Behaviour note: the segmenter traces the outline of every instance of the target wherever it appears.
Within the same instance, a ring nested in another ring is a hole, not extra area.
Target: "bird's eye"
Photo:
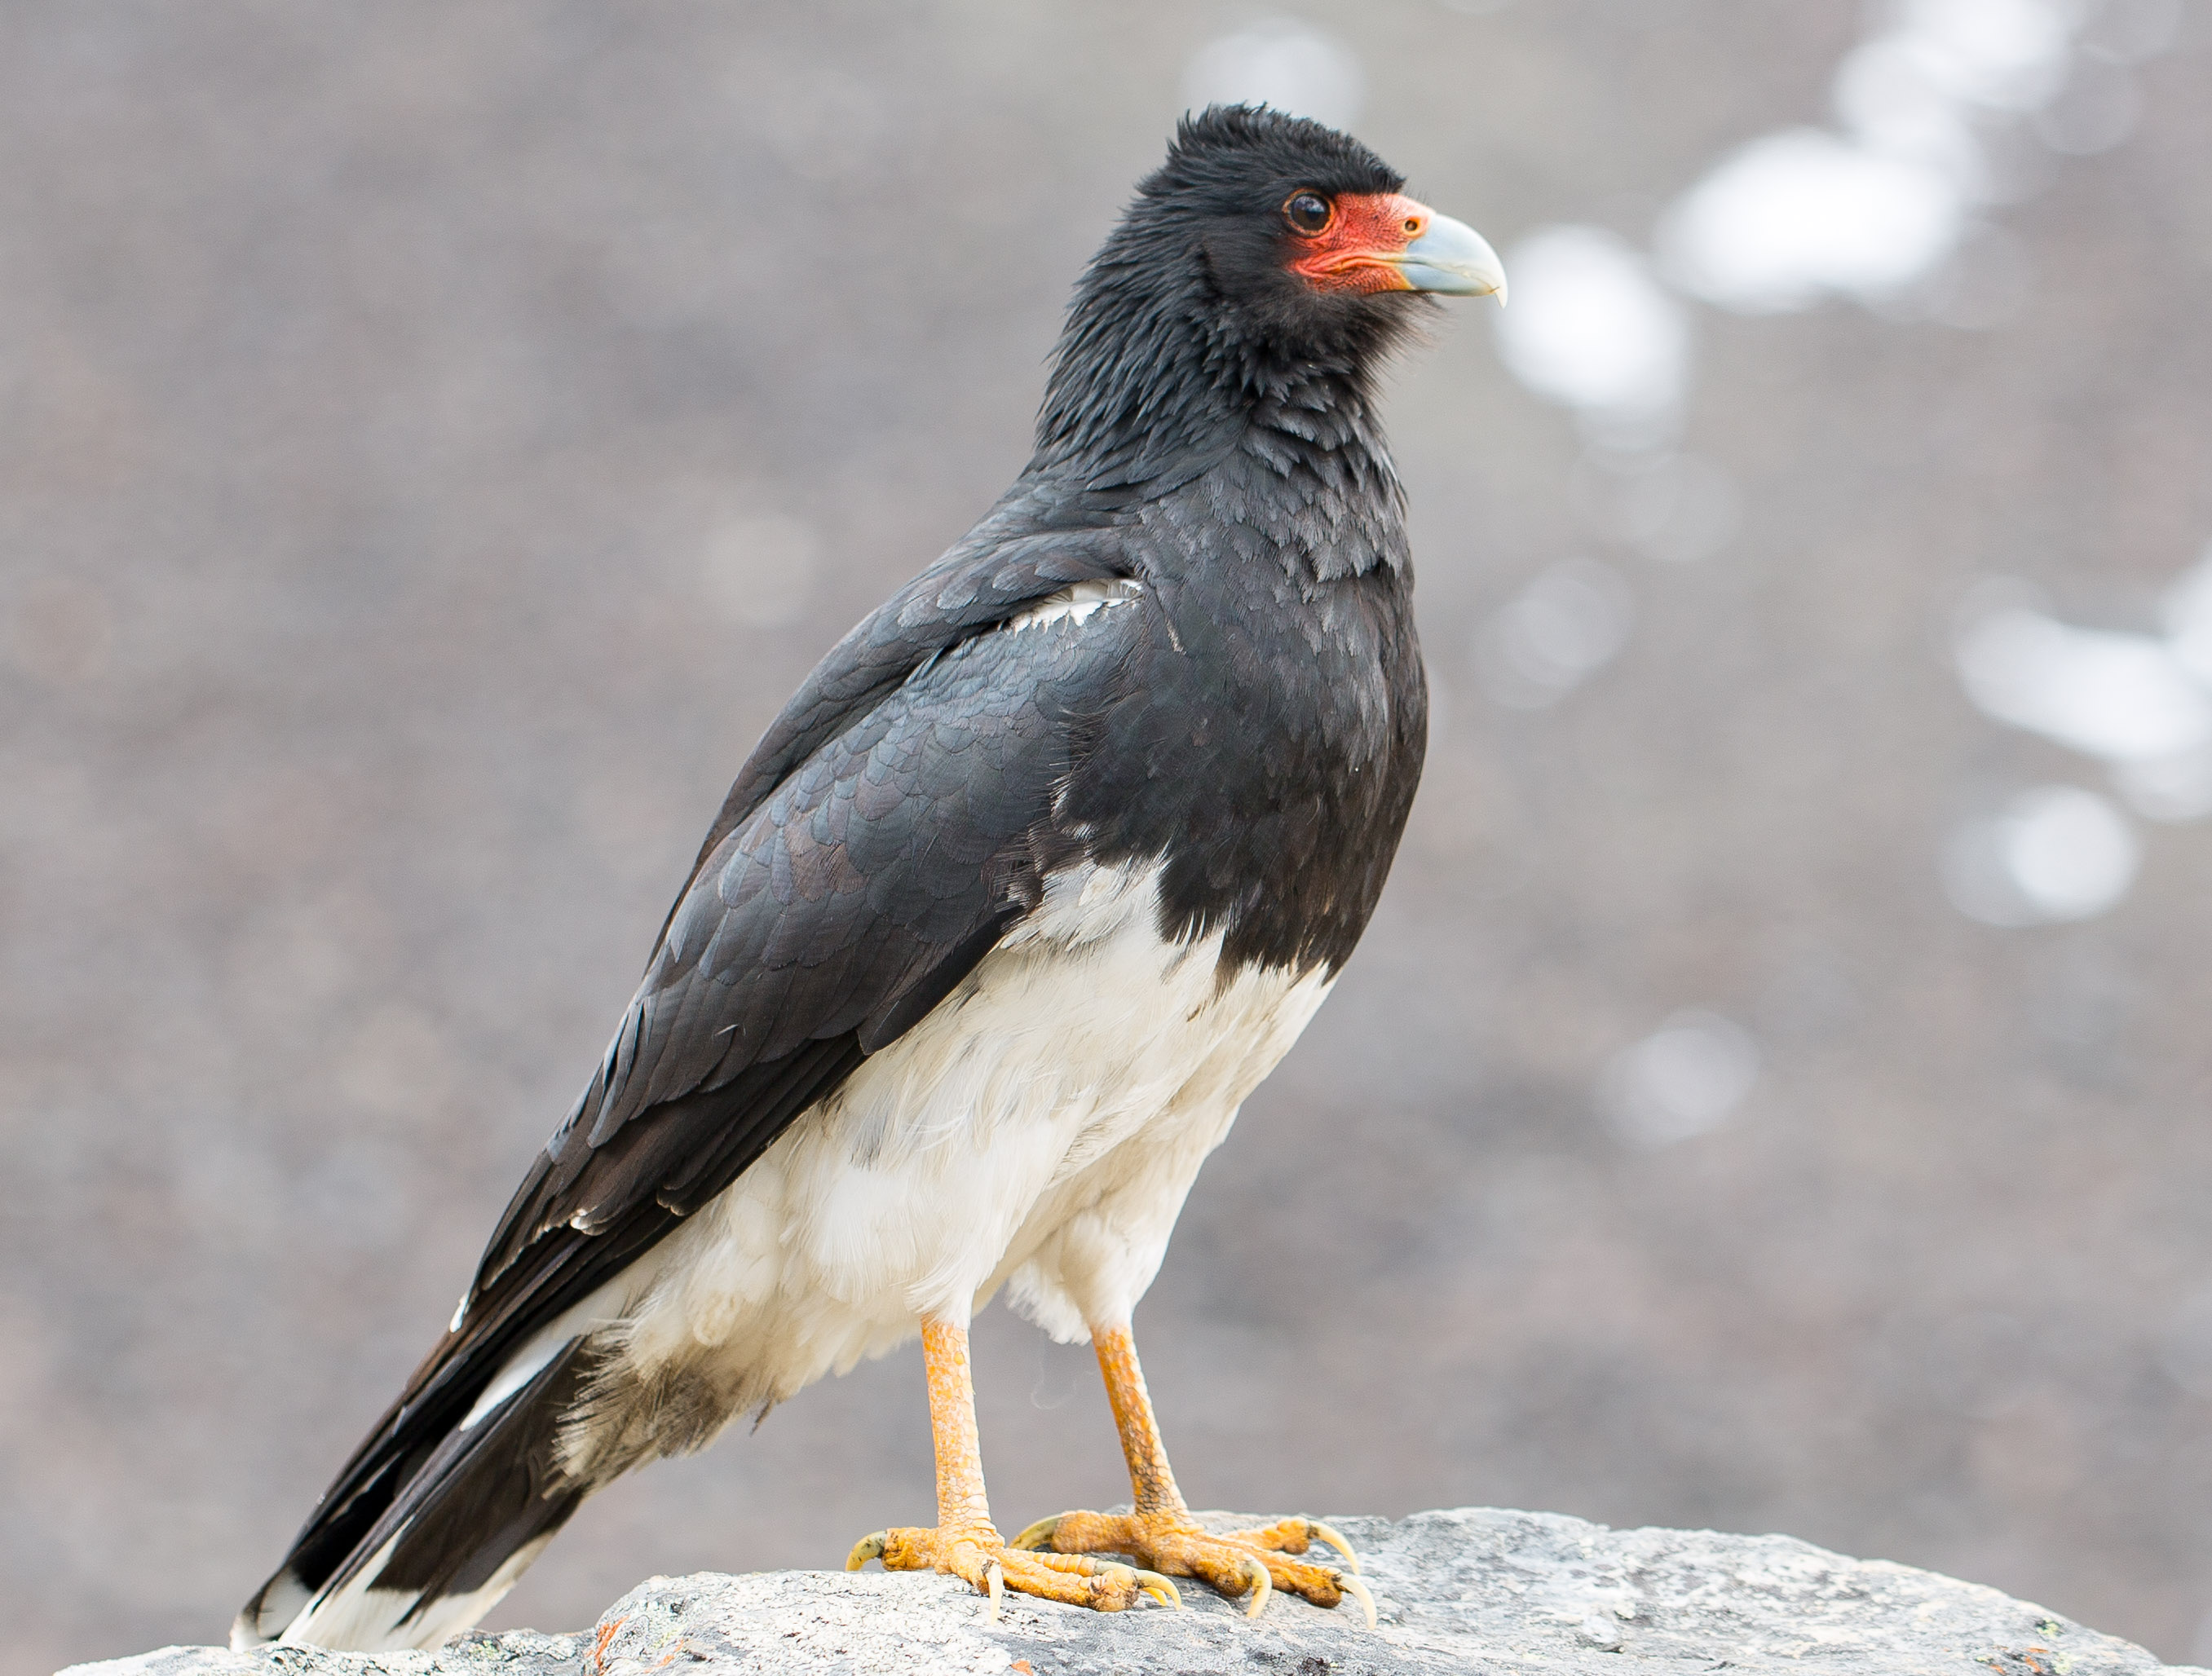
[[[1326,228],[1333,217],[1333,209],[1328,201],[1319,194],[1310,191],[1302,191],[1291,196],[1283,207],[1285,218],[1295,229],[1304,234],[1316,234]]]

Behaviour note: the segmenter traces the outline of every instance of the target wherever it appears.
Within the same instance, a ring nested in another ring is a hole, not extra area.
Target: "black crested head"
[[[1035,470],[1074,474],[1090,488],[1168,487],[1217,453],[1255,408],[1307,385],[1336,385],[1340,398],[1364,399],[1372,368],[1419,316],[1426,288],[1407,279],[1404,252],[1438,217],[1401,192],[1405,179],[1358,142],[1318,123],[1259,106],[1216,106],[1182,122],[1164,166],[1139,183],[1136,197],[1084,275],[1072,302],[1039,420]]]

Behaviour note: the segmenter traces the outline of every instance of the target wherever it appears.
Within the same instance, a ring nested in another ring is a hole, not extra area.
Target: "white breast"
[[[1203,1157],[1224,1136],[1240,1102],[1294,1041],[1331,984],[1322,972],[1221,971],[1219,935],[1171,944],[1158,934],[1158,865],[1076,868],[1049,880],[1044,902],[921,1023],[864,1064],[836,1094],[801,1116],[757,1163],[655,1251],[659,1278],[625,1327],[627,1370],[650,1386],[709,1381],[732,1412],[786,1399],[811,1380],[911,1338],[921,1312],[964,1315],[1009,1278],[1018,1303],[1059,1338],[1080,1338],[1086,1321],[1122,1320],[1155,1274],[1174,1221]]]

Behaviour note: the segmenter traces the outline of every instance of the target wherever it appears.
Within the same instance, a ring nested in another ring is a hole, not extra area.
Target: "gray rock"
[[[1359,1551],[1382,1621],[1370,1632],[1352,1607],[1328,1612],[1278,1594],[1257,1622],[1195,1584],[1185,1591],[1187,1610],[1101,1614],[1009,1596],[996,1624],[963,1584],[936,1576],[802,1572],[650,1579],[613,1605],[592,1631],[463,1636],[434,1653],[337,1654],[307,1649],[173,1648],[107,1663],[76,1666],[64,1676],[713,1676],[725,1671],[888,1676],[1023,1671],[1049,1676],[1128,1672],[1306,1676],[1445,1672],[1524,1676],[1693,1676],[1693,1673],[1819,1672],[1829,1676],[2127,1676],[2171,1670],[2142,1649],[1984,1588],[1891,1563],[1849,1559],[1790,1538],[1647,1529],[1619,1532],[1560,1515],[1470,1509],[1335,1522]],[[1232,1515],[1205,1515],[1224,1529]]]

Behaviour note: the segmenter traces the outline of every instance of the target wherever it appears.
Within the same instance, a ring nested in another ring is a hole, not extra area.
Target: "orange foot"
[[[1117,1515],[1077,1510],[1036,1523],[1014,1538],[1012,1550],[1049,1551],[1049,1555],[1125,1554],[1154,1574],[1200,1578],[1228,1596],[1249,1595],[1246,1615],[1258,1617],[1273,1589],[1283,1588],[1322,1607],[1335,1607],[1346,1594],[1359,1601],[1370,1629],[1377,1622],[1372,1596],[1358,1576],[1358,1558],[1342,1537],[1325,1524],[1303,1517],[1286,1518],[1263,1527],[1222,1533],[1207,1533],[1188,1512],[1176,1509]],[[1345,1570],[1282,1558],[1305,1553],[1315,1541],[1325,1542],[1344,1555]]]
[[[1030,1552],[1006,1544],[989,1524],[969,1527],[902,1527],[880,1532],[862,1539],[849,1554],[845,1569],[858,1571],[871,1558],[880,1558],[887,1570],[933,1570],[961,1577],[988,1598],[994,1619],[1005,1589],[1102,1611],[1119,1611],[1133,1605],[1139,1594],[1149,1595],[1167,1606],[1181,1606],[1180,1597],[1172,1582],[1154,1572],[1075,1554]]]

